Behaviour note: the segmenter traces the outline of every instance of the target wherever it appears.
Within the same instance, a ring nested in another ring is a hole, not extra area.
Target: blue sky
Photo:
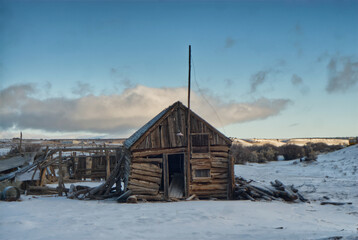
[[[358,110],[355,104],[358,100],[358,1],[0,1],[0,131],[2,137],[12,137],[22,130],[28,137],[80,137],[89,136],[126,137],[174,101],[181,100],[186,104],[185,88],[187,84],[188,44],[192,45],[193,63],[193,110],[229,136],[245,138],[252,137],[263,138],[358,136]]]

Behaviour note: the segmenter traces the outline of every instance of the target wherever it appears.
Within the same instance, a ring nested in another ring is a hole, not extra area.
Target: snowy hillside
[[[355,145],[330,153],[319,155],[317,161],[309,163],[298,161],[300,160],[272,162],[265,164],[258,164],[236,165],[235,174],[242,177],[269,184],[273,180],[278,179],[287,184],[293,184],[308,198],[312,200],[320,200],[324,196],[328,197],[332,200],[337,200],[358,201],[358,145]]]
[[[87,201],[71,200],[64,197],[42,197],[22,196],[22,202],[0,202],[0,239],[91,239],[169,239],[173,240],[184,239],[221,239],[225,240],[252,239],[358,239],[358,181],[357,177],[358,155],[358,146],[354,146],[332,153],[320,155],[317,162],[309,164],[292,161],[273,162],[266,164],[237,165],[235,170],[237,174],[248,179],[253,179],[267,184],[276,178],[287,184],[293,184],[312,202],[308,203],[287,203],[278,201],[268,202],[234,201],[202,201],[158,203],[121,204],[111,201]],[[331,205],[320,205],[321,200],[348,202],[352,205],[335,206]]]

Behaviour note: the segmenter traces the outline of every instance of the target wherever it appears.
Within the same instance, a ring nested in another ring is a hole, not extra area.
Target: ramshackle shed
[[[176,102],[164,110],[142,127],[124,142],[126,158],[129,159],[130,164],[128,181],[126,185],[129,190],[140,199],[153,200],[163,200],[171,198],[179,198],[192,196],[194,194],[200,198],[213,198],[232,199],[234,176],[234,167],[233,160],[229,153],[232,141],[221,133],[207,122],[190,110],[190,121],[188,121],[188,108],[180,102]],[[187,122],[190,122],[189,147],[188,146],[188,133]]]

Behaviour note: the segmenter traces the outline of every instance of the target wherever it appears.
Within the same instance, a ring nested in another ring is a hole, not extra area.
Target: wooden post
[[[59,196],[62,196],[63,192],[63,185],[64,187],[63,178],[63,171],[62,166],[63,168],[62,164],[63,166],[62,157],[62,152],[60,149],[59,154],[59,173],[58,186]]]
[[[106,181],[110,176],[110,159],[108,150],[105,148],[106,164]]]
[[[168,156],[167,154],[163,154],[163,174],[164,190],[164,197],[167,201],[169,198],[169,183],[168,162]]]
[[[77,172],[78,162],[78,158],[76,157],[77,153],[75,152],[72,153],[73,161],[73,178],[76,179],[77,179]]]
[[[234,157],[233,157],[230,152],[228,159],[229,160],[228,169],[228,178],[229,182],[228,187],[228,193],[227,198],[231,200],[232,198],[233,200],[233,194],[235,185],[235,181],[234,168],[235,167],[234,162]]]
[[[47,167],[46,167],[42,169],[40,175],[40,184],[38,185],[43,186],[46,184],[46,177]]]
[[[20,155],[22,152],[22,132],[20,132],[20,137],[19,150]]]
[[[187,132],[187,151],[186,166],[186,170],[185,193],[186,197],[188,197],[190,193],[189,194],[190,176],[190,163],[191,153],[190,144],[191,146],[190,135],[191,130],[190,127],[190,117],[191,119],[190,112],[190,101],[191,81],[191,45],[189,45],[189,63],[188,82],[188,104]]]

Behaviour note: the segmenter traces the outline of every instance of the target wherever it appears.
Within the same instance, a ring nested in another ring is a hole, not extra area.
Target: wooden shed
[[[180,102],[176,102],[161,112],[136,132],[124,142],[126,157],[129,161],[129,169],[126,184],[128,189],[140,199],[155,200],[162,200],[170,198],[181,198],[190,196],[194,194],[200,198],[211,198],[232,199],[234,176],[234,164],[229,152],[232,141],[221,133],[207,122],[190,110],[190,121],[188,121],[188,108]],[[188,122],[190,122],[189,147],[188,146]]]

